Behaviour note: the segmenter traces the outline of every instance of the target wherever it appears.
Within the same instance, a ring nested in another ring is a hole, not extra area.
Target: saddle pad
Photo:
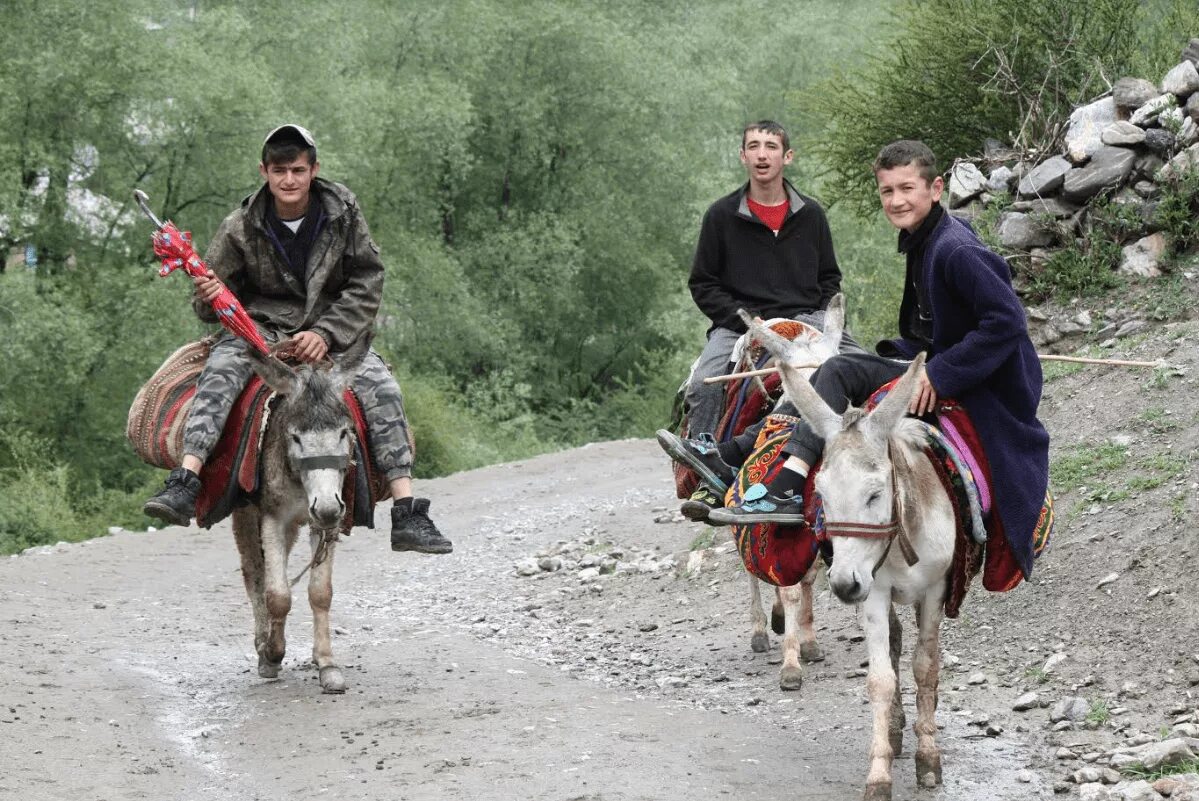
[[[139,391],[131,404],[127,418],[126,435],[136,455],[148,464],[168,470],[179,466],[182,456],[183,429],[195,390],[196,381],[207,360],[214,337],[207,338],[184,345],[171,354]]]

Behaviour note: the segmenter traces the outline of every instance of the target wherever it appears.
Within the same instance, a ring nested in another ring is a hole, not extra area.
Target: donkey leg
[[[265,678],[274,678],[278,675],[286,649],[285,632],[286,618],[291,608],[291,588],[286,575],[288,534],[286,524],[269,514],[263,514],[260,526],[264,564],[264,598],[268,619],[267,636],[259,655],[259,675]]]
[[[816,641],[814,622],[813,586],[817,575],[818,566],[814,564],[805,575],[801,581],[801,587],[799,617],[799,632],[800,654],[802,660],[808,662],[818,662],[824,660],[824,653]]]
[[[928,788],[939,786],[942,779],[941,756],[935,740],[936,731],[935,712],[937,705],[940,661],[939,640],[940,625],[943,614],[943,588],[939,588],[916,607],[919,627],[918,640],[913,655],[913,669],[917,690],[916,703],[917,717],[914,729],[917,739],[915,758],[917,779],[920,786]]]
[[[899,755],[902,751],[903,732],[906,725],[906,720],[903,708],[901,691],[898,680],[899,670],[899,661],[902,650],[902,628],[893,604],[891,606],[888,617],[890,644],[890,658],[892,669],[897,678],[892,703],[889,725],[889,734],[893,755]]]
[[[872,732],[869,755],[870,763],[864,795],[865,801],[889,801],[892,797],[892,763],[894,755],[889,734],[891,713],[897,681],[890,659],[889,592],[880,592],[877,587],[861,605],[863,628],[865,632],[869,661],[867,687],[872,713]]]
[[[800,638],[797,629],[799,625],[801,597],[801,584],[778,588],[777,594],[784,611],[785,629],[782,645],[783,660],[780,677],[780,689],[785,690],[801,690],[803,679],[802,668],[800,664]]]
[[[313,660],[318,669],[322,691],[326,693],[345,693],[346,685],[342,671],[335,662],[332,654],[329,615],[333,591],[332,584],[333,563],[336,540],[329,541],[323,560],[311,570],[308,588],[308,595],[313,617]],[[314,554],[320,546],[321,534],[312,531],[310,539]]]
[[[762,608],[762,602],[758,578],[751,573],[747,572],[750,584],[750,614],[752,626],[751,649],[757,653],[763,653],[769,650],[769,639],[766,633],[766,618]]]
[[[259,529],[260,519],[256,508],[249,506],[234,510],[232,517],[235,540],[239,551],[244,585],[250,602],[254,618],[254,643],[256,653],[261,653],[267,638],[268,624],[264,595],[264,575],[263,552]]]

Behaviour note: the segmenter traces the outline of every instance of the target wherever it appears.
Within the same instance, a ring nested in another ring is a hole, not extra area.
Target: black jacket
[[[833,249],[830,231],[824,212],[814,200],[798,193],[789,182],[784,182],[791,206],[777,236],[749,210],[747,202],[748,184],[712,204],[704,216],[688,285],[696,305],[717,326],[744,333],[745,326],[736,314],[738,307],[765,318],[788,317],[825,308],[840,288],[841,275]]]

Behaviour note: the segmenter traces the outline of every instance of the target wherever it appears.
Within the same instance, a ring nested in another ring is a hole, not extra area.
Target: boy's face
[[[934,204],[939,202],[943,188],[943,179],[939,176],[929,183],[921,174],[919,168],[914,163],[889,169],[879,170],[876,174],[876,182],[883,210],[891,224],[910,233],[916,230],[929,214]]]
[[[782,138],[777,134],[768,133],[758,130],[751,130],[746,133],[739,160],[746,166],[751,181],[761,184],[769,184],[780,178],[784,167],[792,162],[793,150],[783,150]]]
[[[319,162],[309,162],[307,154],[302,154],[293,161],[259,165],[260,174],[267,183],[269,189],[275,200],[277,212],[285,219],[293,219],[304,214],[308,208],[310,190],[312,182],[319,172]]]

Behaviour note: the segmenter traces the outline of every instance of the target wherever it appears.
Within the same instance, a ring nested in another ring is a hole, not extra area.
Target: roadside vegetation
[[[1105,89],[1104,78],[1160,72],[1199,26],[1193,2],[1113,0],[879,2],[818,0],[768,20],[748,0],[603,4],[470,0],[399,8],[379,2],[114,0],[83,13],[68,0],[13,0],[0,7],[0,93],[0,279],[0,552],[102,534],[108,526],[143,527],[140,503],[163,476],[137,461],[123,438],[125,415],[135,391],[169,352],[206,331],[191,315],[184,278],[158,279],[149,246],[150,225],[132,207],[131,188],[146,190],[157,213],[192,231],[201,252],[222,216],[257,185],[256,156],[263,132],[282,121],[301,121],[317,134],[323,176],[346,183],[359,197],[389,271],[376,346],[395,367],[416,432],[418,479],[616,436],[646,436],[669,419],[671,401],[707,329],[685,286],[702,210],[744,179],[735,148],[742,123],[767,116],[788,124],[797,153],[790,180],[828,206],[854,335],[866,345],[891,332],[903,275],[893,233],[875,211],[867,167],[879,145],[898,136],[926,137],[946,162],[978,152],[985,137],[1020,136],[1022,146],[1049,138],[1064,109]],[[1104,291],[1106,251],[1066,256],[1042,277],[1039,293]],[[1191,221],[1199,186],[1184,184],[1160,205],[1181,253],[1197,244]],[[295,70],[297,52],[321,69]],[[302,26],[262,23],[302,18]]]

